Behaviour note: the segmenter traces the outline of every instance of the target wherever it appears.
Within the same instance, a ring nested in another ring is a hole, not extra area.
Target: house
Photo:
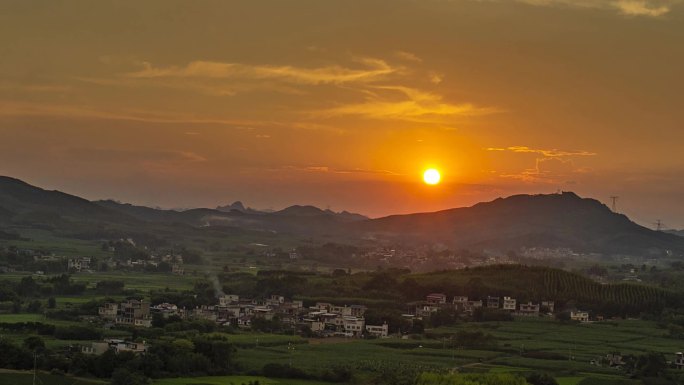
[[[180,315],[180,311],[177,306],[178,305],[167,303],[161,303],[161,304],[154,306],[150,308],[151,313],[160,313],[165,319],[173,315]]]
[[[238,317],[237,324],[239,328],[250,328],[251,326],[251,318],[247,316],[243,316],[239,318]]]
[[[377,326],[379,325],[367,325],[365,326],[366,330],[366,333],[373,336],[383,338],[388,336],[388,324],[384,321],[383,325]]]
[[[683,369],[684,367],[684,353],[681,352],[677,352],[675,355],[675,359],[674,363],[676,368],[679,369]]]
[[[351,315],[357,317],[364,317],[367,307],[363,305],[352,305],[350,306],[351,310]]]
[[[98,315],[103,319],[108,320],[112,320],[117,324],[124,324],[137,326],[150,327],[151,325],[150,310],[150,303],[146,301],[132,299],[119,304],[115,303],[105,303],[104,306],[98,308]]]
[[[585,311],[571,311],[570,317],[572,321],[573,320],[581,322],[589,322],[589,313]]]
[[[623,356],[618,352],[614,352],[606,354],[606,361],[610,367],[622,366],[626,364],[623,360]]]
[[[83,270],[88,270],[92,267],[90,267],[91,259],[90,257],[81,257],[79,258],[69,258],[68,261],[68,269],[70,270],[74,270],[79,272]]]
[[[333,306],[335,305],[331,306],[329,312],[332,313],[338,314],[344,316],[352,316],[352,310],[350,307],[344,306]]]
[[[458,311],[459,310],[465,310],[465,306],[468,301],[468,297],[466,296],[454,296],[452,303]]]
[[[315,333],[319,333],[325,330],[325,323],[314,319],[307,318],[302,321],[304,325],[308,326],[311,331]]]
[[[98,310],[98,315],[102,318],[104,319],[115,320],[118,313],[118,304],[114,303],[105,303],[103,307],[99,307]]]
[[[227,295],[223,294],[225,295],[220,295],[218,298],[220,307],[221,306],[226,306],[240,302],[239,301],[239,296],[237,295]]]
[[[555,303],[554,301],[550,301],[546,300],[548,301],[542,301],[541,304],[541,308],[547,308],[549,313],[554,313],[555,309]]]
[[[285,297],[280,295],[271,295],[268,302],[270,303],[279,304],[283,304],[285,301]]]
[[[498,297],[494,297],[488,296],[487,299],[486,306],[487,308],[498,309],[500,305],[500,298]]]
[[[447,300],[447,296],[445,294],[441,293],[434,293],[427,295],[426,300],[429,304],[438,304],[436,305],[442,304],[446,304]]]
[[[365,320],[362,318],[353,317],[349,316],[349,317],[342,317],[343,323],[343,329],[346,336],[355,337],[359,337],[363,333],[365,324]]]
[[[516,307],[517,303],[516,299],[509,297],[504,297],[503,302],[503,309],[506,310],[511,311],[511,312],[516,310]]]
[[[152,326],[152,321],[150,318],[147,318],[143,319],[134,319],[133,321],[133,325],[137,327],[144,327],[148,328]]]
[[[526,304],[521,303],[519,306],[519,310],[518,315],[529,316],[539,316],[540,306],[539,304],[534,304],[531,302],[529,302]]]
[[[134,324],[134,320],[139,319],[146,319],[150,318],[150,305],[149,301],[132,299],[120,304],[116,320],[116,323]]]
[[[118,339],[109,339],[102,342],[93,342],[90,347],[83,346],[81,350],[85,354],[92,354],[99,355],[109,350],[113,350],[117,353],[124,352],[131,352],[135,354],[144,354],[148,348],[144,340],[142,343],[134,342]]]
[[[184,270],[183,265],[179,264],[173,264],[172,267],[172,274],[177,275],[184,275]]]
[[[416,316],[421,317],[428,317],[436,312],[441,308],[435,304],[424,304],[416,307],[416,311],[415,312]]]
[[[483,302],[482,300],[479,300],[475,301],[467,301],[465,304],[464,310],[467,312],[473,312],[475,309],[484,307],[483,306]]]

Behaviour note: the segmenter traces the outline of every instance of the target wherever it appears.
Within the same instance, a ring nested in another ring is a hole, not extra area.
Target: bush
[[[263,375],[267,377],[278,378],[303,379],[311,378],[303,370],[289,366],[273,363],[265,364],[262,370]]]
[[[546,373],[540,373],[534,372],[536,373],[529,374],[526,378],[527,382],[532,385],[558,385],[558,382],[550,374]]]

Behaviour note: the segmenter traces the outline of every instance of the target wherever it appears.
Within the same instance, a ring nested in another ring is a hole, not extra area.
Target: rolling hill
[[[559,194],[539,195],[518,195],[478,204],[471,207],[453,209],[430,213],[391,216],[367,221],[356,227],[366,235],[381,239],[398,239],[416,242],[440,242],[455,247],[478,249],[514,250],[523,247],[569,248],[577,251],[607,253],[622,253],[634,255],[660,255],[668,250],[680,254],[684,252],[684,239],[668,233],[650,230],[631,221],[627,216],[613,212],[605,205],[594,199],[582,198],[571,192]]]
[[[120,203],[110,200],[93,202],[57,191],[47,191],[13,178],[0,177],[0,224],[5,232],[14,233],[11,229],[42,228],[67,238],[96,239],[129,234],[172,239],[207,236],[219,239],[238,234],[249,234],[258,237],[267,234],[284,234],[293,238],[348,243],[355,243],[370,239],[382,242],[419,245],[440,243],[453,248],[507,251],[524,247],[567,248],[577,251],[610,254],[624,254],[645,256],[684,255],[684,237],[664,232],[650,230],[633,222],[624,215],[615,213],[597,200],[582,198],[571,192],[545,195],[518,195],[477,204],[471,207],[458,208],[429,213],[397,215],[374,219],[346,212],[337,213],[312,206],[292,206],[279,211],[265,212],[249,209],[237,203],[216,209],[200,208],[181,211],[159,209]]]

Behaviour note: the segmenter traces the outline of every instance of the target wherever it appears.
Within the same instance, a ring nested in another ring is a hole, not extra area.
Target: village
[[[121,325],[140,327],[152,327],[153,317],[208,320],[221,325],[235,326],[240,329],[250,329],[255,320],[277,321],[294,331],[306,328],[314,337],[379,338],[388,338],[390,327],[386,322],[376,325],[366,323],[364,316],[367,310],[367,306],[356,304],[339,306],[330,303],[318,302],[306,308],[302,300],[288,300],[282,295],[273,295],[264,299],[241,298],[237,295],[227,294],[220,294],[216,305],[205,305],[190,309],[182,308],[170,303],[162,303],[152,306],[149,301],[133,299],[118,303],[109,302],[98,308],[98,315],[108,326]],[[516,298],[487,296],[485,300],[471,300],[466,296],[454,296],[451,302],[447,302],[448,296],[442,293],[433,293],[426,296],[425,300],[408,304],[409,311],[401,316],[411,322],[428,318],[439,311],[447,309],[468,314],[483,308],[502,311],[513,316],[526,316],[530,317],[553,316],[555,309],[554,301],[546,300],[539,303],[517,303]],[[589,311],[570,311],[570,320],[582,322],[590,322]]]

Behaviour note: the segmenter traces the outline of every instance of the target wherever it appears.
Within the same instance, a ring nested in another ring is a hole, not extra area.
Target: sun
[[[423,175],[423,179],[425,183],[431,185],[435,185],[439,183],[441,178],[439,171],[431,168],[426,170]]]

